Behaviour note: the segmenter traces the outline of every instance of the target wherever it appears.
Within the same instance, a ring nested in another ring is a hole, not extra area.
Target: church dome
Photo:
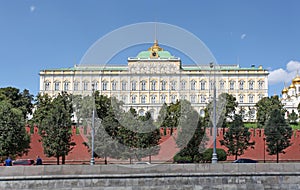
[[[292,81],[292,83],[296,85],[296,84],[300,84],[300,77],[298,75],[297,73],[297,75]]]
[[[288,89],[286,88],[285,87],[282,91],[282,94],[287,94],[288,93]]]
[[[289,90],[290,89],[294,88],[295,90],[295,85],[293,83],[289,86]]]

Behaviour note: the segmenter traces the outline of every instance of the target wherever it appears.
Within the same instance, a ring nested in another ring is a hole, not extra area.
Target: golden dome
[[[288,89],[286,88],[285,87],[282,91],[282,94],[284,94],[288,93]]]
[[[148,49],[148,51],[155,52],[159,51],[163,51],[163,47],[162,49],[158,44],[158,42],[159,41],[155,40],[154,45]]]
[[[292,81],[293,84],[300,84],[300,77],[298,75],[297,73],[297,75]]]
[[[289,89],[294,88],[295,88],[295,85],[292,83],[289,87]]]

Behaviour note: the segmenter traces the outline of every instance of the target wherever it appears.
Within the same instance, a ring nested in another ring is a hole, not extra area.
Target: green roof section
[[[165,51],[157,51],[158,55],[158,58],[163,59],[171,59],[176,58],[169,53],[171,52]],[[151,53],[153,52],[149,51],[143,51],[139,53],[136,58],[141,59],[146,59],[151,58]]]
[[[126,65],[119,65],[111,66],[113,65],[108,66],[104,66],[90,65],[82,66],[84,65],[75,65],[74,67],[64,68],[48,69],[40,70],[43,71],[126,71],[128,70],[128,66]]]

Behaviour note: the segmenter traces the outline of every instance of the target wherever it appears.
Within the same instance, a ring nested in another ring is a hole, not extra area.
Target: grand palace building
[[[156,118],[163,103],[171,103],[181,99],[185,99],[191,102],[192,106],[202,115],[204,114],[204,109],[208,103],[212,99],[214,83],[216,84],[217,94],[225,92],[231,94],[236,98],[240,110],[243,110],[244,119],[252,122],[255,118],[255,112],[254,105],[262,98],[268,96],[268,71],[261,66],[256,67],[253,65],[248,68],[243,68],[238,65],[186,65],[182,63],[180,58],[173,56],[170,52],[166,51],[158,45],[156,40],[154,45],[147,50],[138,53],[136,57],[128,57],[128,65],[76,65],[70,68],[46,69],[40,71],[40,93],[54,96],[62,91],[74,94],[87,95],[91,95],[93,90],[97,90],[101,94],[115,97],[124,103],[124,109],[127,110],[131,107],[135,108],[141,116],[148,111]]]

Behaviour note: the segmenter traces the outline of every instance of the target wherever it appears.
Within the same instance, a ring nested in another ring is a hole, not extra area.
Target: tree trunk
[[[59,156],[56,157],[57,161],[57,165],[61,164],[59,162]]]
[[[151,153],[149,156],[149,163],[151,163]]]
[[[62,158],[62,163],[64,166],[65,162],[65,157],[67,156],[63,155]]]
[[[277,139],[276,150],[276,158],[278,164],[279,162],[279,156],[278,145],[278,141]]]

